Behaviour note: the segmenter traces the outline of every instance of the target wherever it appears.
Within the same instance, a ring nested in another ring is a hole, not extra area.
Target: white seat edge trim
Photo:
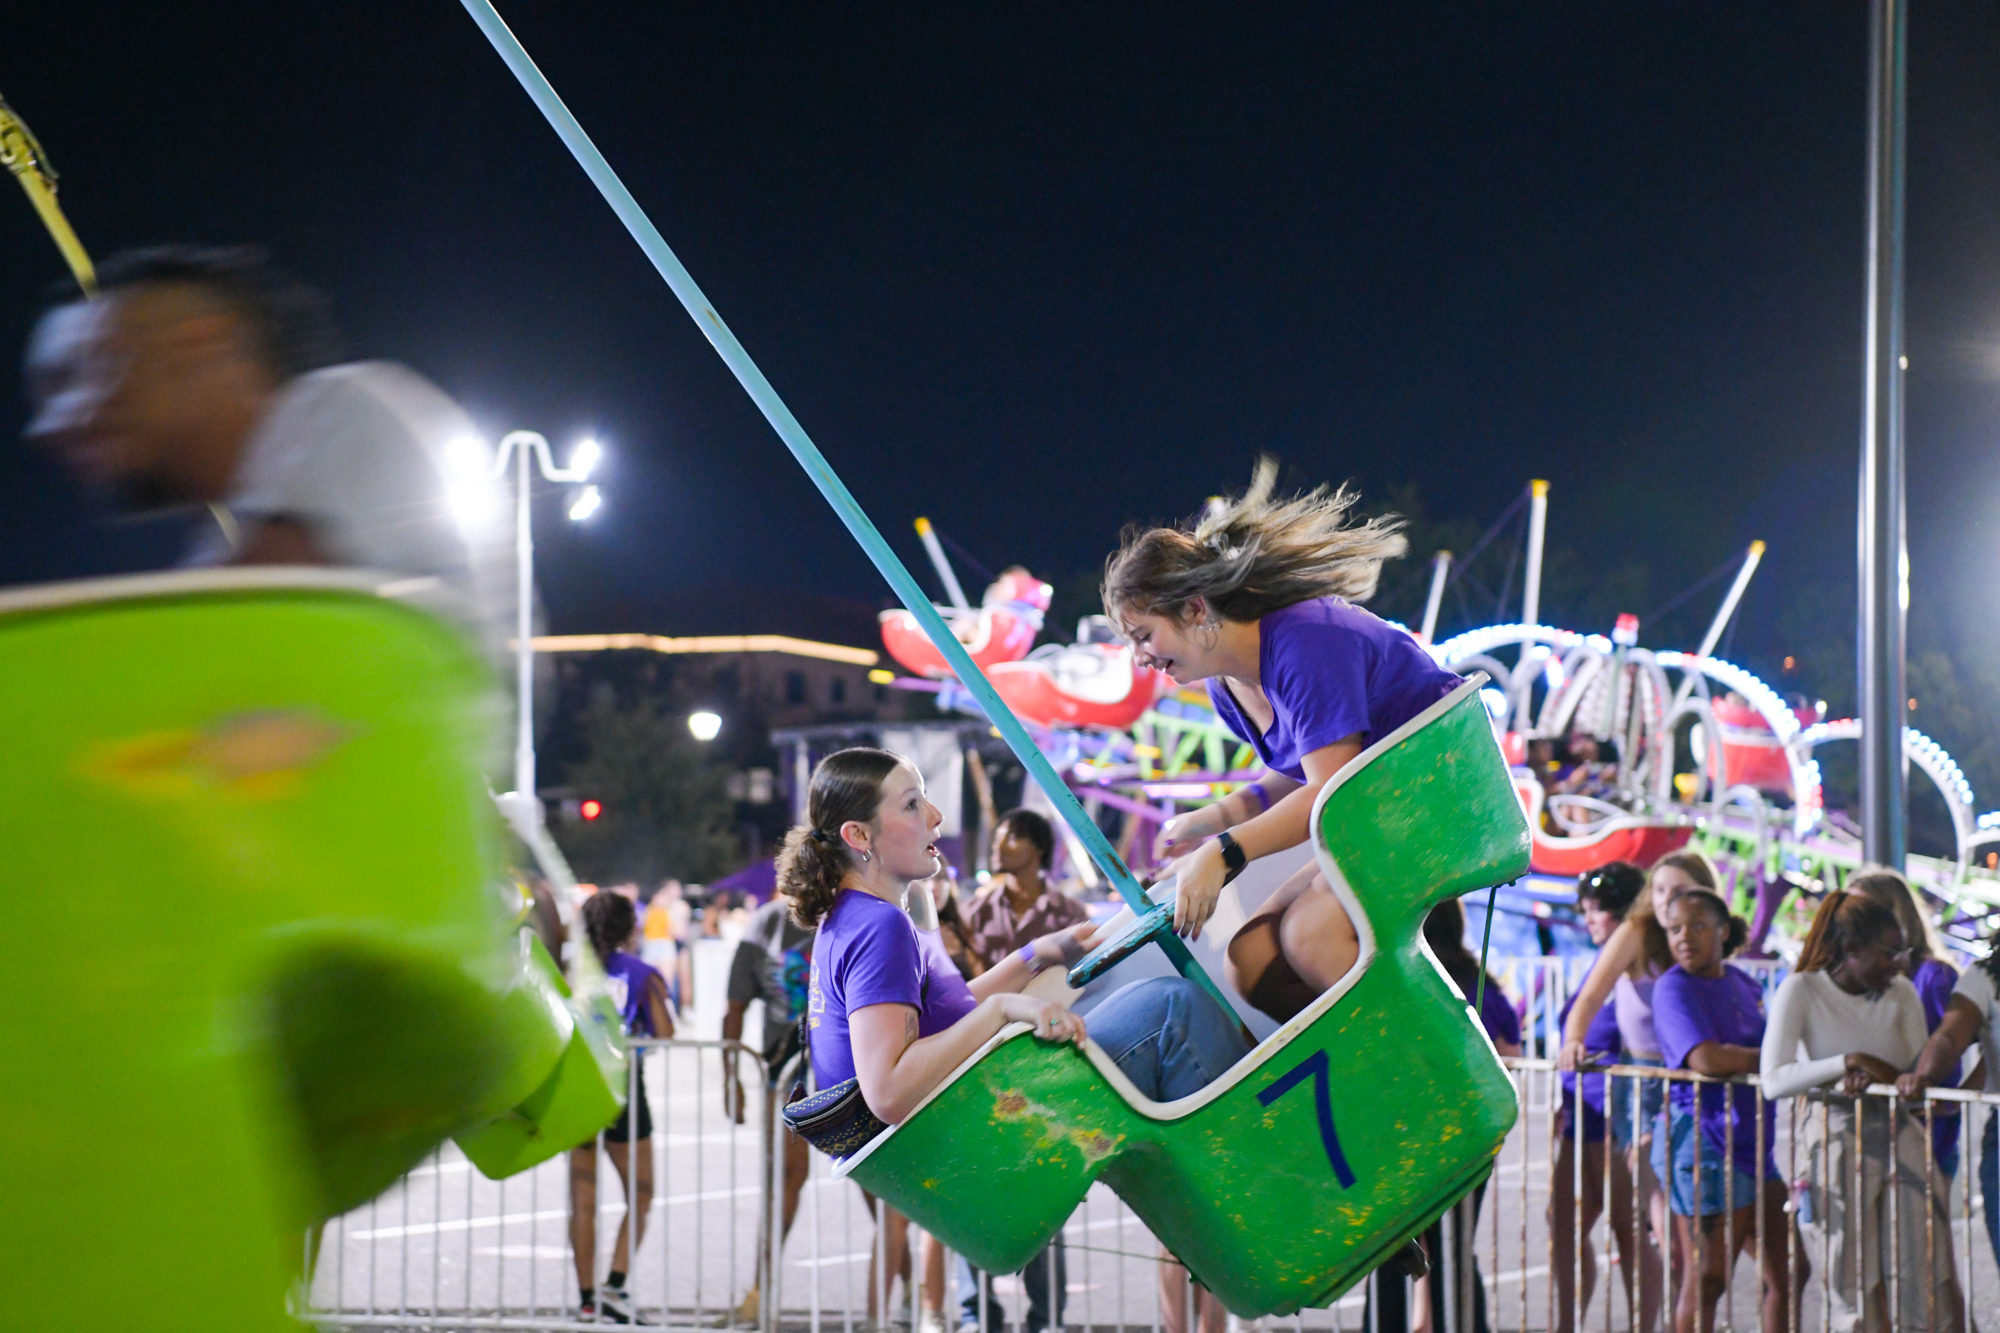
[[[345,591],[393,598],[409,592],[430,590],[435,580],[358,569],[311,566],[229,566],[81,579],[0,590],[0,615],[103,603],[226,591],[305,590]]]

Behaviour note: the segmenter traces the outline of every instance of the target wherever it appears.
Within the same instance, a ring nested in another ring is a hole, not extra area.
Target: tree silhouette
[[[689,734],[684,717],[661,702],[643,699],[622,707],[609,687],[596,690],[576,722],[587,756],[568,766],[568,786],[580,797],[601,800],[604,813],[595,821],[556,828],[557,841],[583,880],[650,883],[672,876],[693,882],[708,882],[731,870],[741,858],[741,846],[731,828],[735,808],[726,791],[727,773],[708,748]]]

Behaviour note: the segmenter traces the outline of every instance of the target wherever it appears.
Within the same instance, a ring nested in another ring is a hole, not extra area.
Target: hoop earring
[[[865,863],[871,860],[871,853],[867,852],[863,852],[860,859]]]
[[[1203,652],[1213,652],[1219,643],[1220,624],[1211,616],[1192,627]]]

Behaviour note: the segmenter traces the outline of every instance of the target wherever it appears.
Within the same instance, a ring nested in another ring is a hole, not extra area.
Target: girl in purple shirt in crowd
[[[1269,773],[1219,802],[1167,821],[1159,837],[1159,854],[1177,858],[1176,930],[1198,938],[1226,880],[1248,863],[1307,841],[1311,807],[1324,784],[1346,763],[1464,683],[1436,664],[1413,636],[1353,604],[1373,595],[1383,560],[1405,553],[1399,518],[1345,521],[1358,496],[1343,487],[1274,501],[1275,462],[1260,459],[1249,490],[1233,503],[1217,503],[1192,527],[1131,529],[1106,565],[1104,607],[1145,664],[1164,671],[1180,686],[1204,679],[1217,714],[1231,731],[1253,746]],[[1253,1005],[1283,1022],[1302,1010],[1353,966],[1360,952],[1354,924],[1316,865],[1309,864],[1278,890],[1236,934],[1227,948],[1231,985]]]
[[[1754,1087],[1675,1082],[1668,1093],[1667,1132],[1655,1135],[1652,1156],[1655,1173],[1666,1182],[1680,1256],[1688,1256],[1674,1314],[1677,1333],[1709,1329],[1739,1252],[1754,1251],[1761,1208],[1763,1227],[1761,1328],[1767,1333],[1789,1329],[1789,1309],[1805,1285],[1806,1265],[1786,1208],[1786,1190],[1771,1155],[1776,1119]],[[1653,1021],[1667,1067],[1719,1078],[1758,1072],[1765,1026],[1761,989],[1752,978],[1724,962],[1747,939],[1748,927],[1715,893],[1694,888],[1678,896],[1666,910],[1664,924],[1676,964],[1660,977],[1653,990]],[[1796,1268],[1788,1261],[1788,1238],[1799,1258]]]
[[[1847,880],[1846,889],[1869,898],[1895,913],[1908,952],[1902,968],[1915,987],[1922,1002],[1928,1032],[1935,1033],[1942,1022],[1959,975],[1950,964],[1936,956],[1929,930],[1906,880],[1894,871],[1866,864]],[[1962,1118],[1953,1102],[1941,1102],[1932,1107],[1933,1154],[1939,1170],[1948,1179],[1954,1179],[1959,1162],[1959,1137]]]
[[[628,1208],[617,1232],[609,1269],[601,1291],[595,1290],[598,1161],[596,1138],[572,1149],[569,1158],[571,1190],[570,1233],[580,1293],[579,1315],[587,1321],[630,1323],[633,1309],[625,1285],[631,1254],[640,1244],[652,1201],[654,1156],[650,1143],[652,1119],[643,1076],[635,1080],[627,1106],[602,1133],[603,1146],[628,1194]],[[665,980],[660,972],[629,950],[638,942],[638,916],[632,900],[606,889],[584,901],[581,914],[588,942],[605,969],[610,993],[628,1035],[649,1038],[674,1036]]]

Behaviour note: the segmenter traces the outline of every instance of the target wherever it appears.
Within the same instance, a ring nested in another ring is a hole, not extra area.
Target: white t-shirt
[[[1975,964],[1963,970],[1952,994],[1966,998],[1978,1009],[1982,1019],[1979,1036],[1985,1072],[1985,1092],[2000,1092],[2000,1024],[1995,1023],[1996,989],[1994,980],[1984,964]]]
[[[286,386],[252,436],[224,507],[246,528],[271,517],[298,520],[330,562],[439,581],[445,606],[490,639],[513,608],[505,577],[498,484],[485,476],[474,424],[451,398],[419,374],[390,362],[361,362],[325,368],[298,377]],[[192,554],[192,565],[227,561],[229,548],[219,533]]]
[[[1824,970],[1789,975],[1772,997],[1760,1059],[1760,1080],[1765,1096],[1772,1099],[1795,1096],[1839,1080],[1845,1071],[1845,1056],[1856,1052],[1875,1056],[1902,1072],[1913,1068],[1928,1038],[1921,998],[1910,980],[1898,974],[1880,997],[1849,994],[1834,983]]]

